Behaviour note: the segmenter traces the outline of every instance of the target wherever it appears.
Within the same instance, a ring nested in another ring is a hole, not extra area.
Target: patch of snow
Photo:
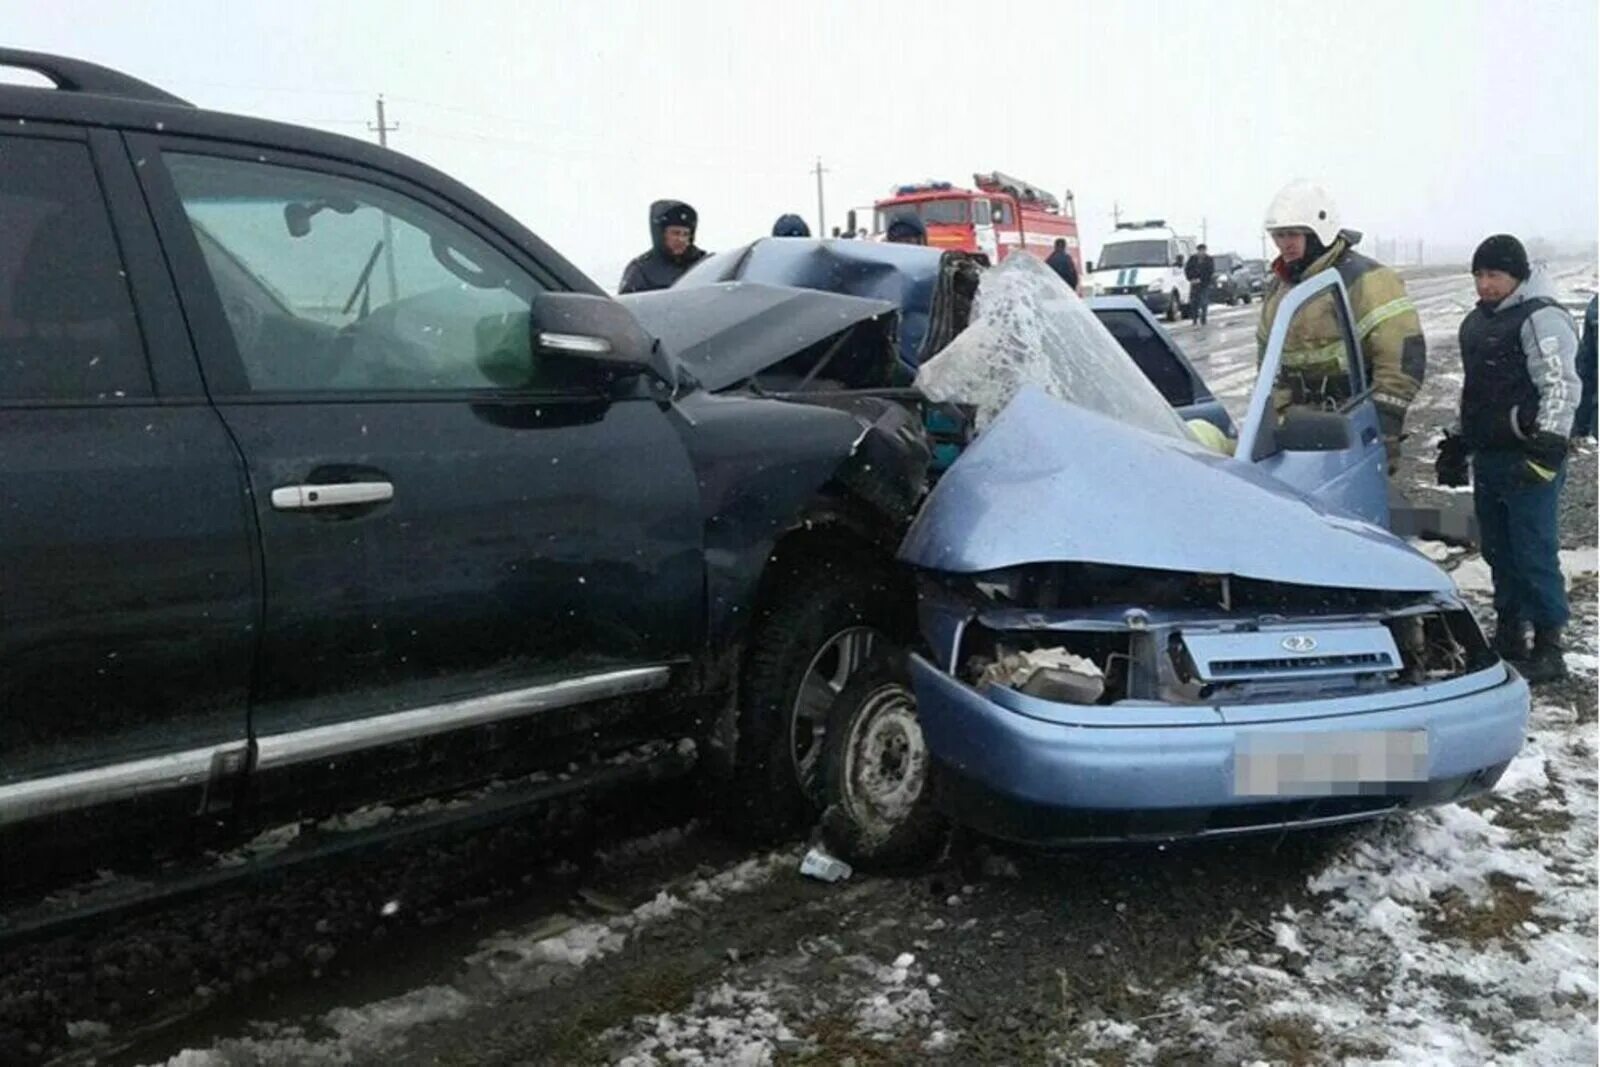
[[[382,804],[376,804],[359,808],[333,816],[318,823],[318,829],[331,832],[357,832],[373,828],[386,822],[396,814],[394,807]]]
[[[105,1022],[94,1020],[77,1020],[66,1023],[65,1030],[70,1041],[77,1042],[90,1042],[102,1040],[110,1036],[111,1032],[111,1026]]]
[[[1570,579],[1588,574],[1600,573],[1600,553],[1594,545],[1571,549],[1560,550],[1560,563],[1563,573]]]
[[[295,1026],[264,1027],[265,1036],[224,1040],[208,1050],[185,1050],[167,1060],[164,1067],[240,1067],[262,1065],[294,1065],[302,1067],[338,1067],[380,1059],[398,1047],[412,1028],[463,1016],[471,1005],[469,998],[451,987],[430,986],[357,1008],[336,1008],[322,1016],[317,1022],[336,1036],[319,1039],[309,1038],[303,1028]]]
[[[1278,922],[1273,924],[1274,942],[1276,946],[1288,952],[1304,955],[1308,955],[1302,942],[1297,928],[1287,923]]]
[[[774,1007],[772,994],[760,989],[741,990],[725,982],[697,996],[690,1008],[683,1012],[657,1015],[635,1020],[635,1029],[647,1031],[615,1063],[620,1067],[652,1067],[664,1063],[724,1064],[754,1067],[772,1063],[775,1049],[790,1043],[801,1044]]]
[[[1488,594],[1493,590],[1492,574],[1486,561],[1480,556],[1475,555],[1462,561],[1450,574],[1458,590],[1464,593],[1473,592]]]
[[[483,941],[467,959],[464,977],[450,986],[429,986],[359,1007],[334,1009],[315,1021],[315,1027],[332,1032],[332,1037],[308,1037],[309,1027],[280,1026],[262,1036],[223,1039],[207,1050],[185,1050],[168,1060],[165,1067],[233,1067],[237,1065],[286,1064],[333,1067],[385,1058],[402,1047],[414,1028],[490,1009],[519,995],[547,986],[555,977],[618,951],[641,929],[669,919],[691,906],[688,902],[715,903],[757,887],[797,859],[795,850],[749,859],[708,878],[698,879],[674,891],[668,889],[628,912],[603,922],[577,923],[558,917],[542,920],[527,932],[505,931]],[[725,1062],[765,1062],[733,1058]]]
[[[641,837],[628,840],[614,847],[594,852],[595,859],[603,866],[610,867],[622,866],[679,849],[690,835],[698,830],[698,822],[692,821],[682,826],[669,828]]]
[[[1600,672],[1600,657],[1592,653],[1580,652],[1568,652],[1564,654],[1564,659],[1567,666],[1573,672],[1593,675]]]
[[[263,859],[288,849],[298,839],[302,831],[302,824],[297,822],[282,825],[263,831],[240,847],[220,854],[217,858],[217,865],[223,867],[236,867],[255,860]]]
[[[1409,542],[1412,547],[1432,561],[1437,563],[1442,562],[1450,558],[1452,554],[1451,547],[1438,541],[1413,539]]]

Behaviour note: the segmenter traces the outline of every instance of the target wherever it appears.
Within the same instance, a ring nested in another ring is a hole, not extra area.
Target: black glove
[[[1448,487],[1462,487],[1469,484],[1469,451],[1463,438],[1447,430],[1444,437],[1438,444],[1438,453],[1435,464],[1437,485]]]
[[[1523,444],[1523,451],[1529,460],[1539,466],[1552,471],[1558,469],[1567,456],[1570,445],[1569,439],[1561,435],[1545,431],[1540,431],[1530,435]]]

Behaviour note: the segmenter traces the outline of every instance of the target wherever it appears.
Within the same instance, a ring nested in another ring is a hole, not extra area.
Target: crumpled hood
[[[940,480],[902,544],[899,558],[920,568],[956,573],[976,573],[1032,563],[1081,562],[1242,577],[1290,584],[1427,593],[1454,591],[1449,575],[1382,528],[1325,510],[1248,463],[1220,455],[1184,439],[1149,433],[1029,388],[1021,391]]]
[[[913,370],[928,354],[931,322],[948,259],[957,254],[922,246],[850,240],[809,240],[765,238],[709,257],[689,272],[674,287],[682,289],[719,282],[739,281],[815,289],[845,295],[888,301],[898,307],[901,361]]]
[[[742,382],[822,340],[861,322],[895,312],[891,303],[812,290],[750,283],[725,282],[619,296],[649,334],[657,338],[707,390],[716,391]]]

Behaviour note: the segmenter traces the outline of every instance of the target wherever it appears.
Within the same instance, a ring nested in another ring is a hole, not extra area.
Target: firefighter
[[[1353,318],[1352,325],[1367,380],[1372,385],[1392,475],[1397,467],[1406,411],[1421,387],[1426,365],[1426,347],[1419,317],[1396,272],[1353,250],[1361,234],[1340,228],[1336,207],[1321,186],[1297,180],[1282,188],[1269,205],[1264,223],[1281,255],[1272,264],[1273,277],[1265,294],[1257,331],[1258,363],[1262,360],[1280,302],[1295,285],[1327,269],[1337,270],[1348,292]],[[1342,338],[1331,297],[1322,297],[1302,308],[1287,335],[1280,378],[1274,390],[1274,405],[1280,417],[1292,405],[1336,408],[1351,395],[1349,377],[1344,366]]]
[[[885,240],[890,243],[897,243],[927,245],[927,233],[926,228],[920,217],[915,214],[900,214],[892,218],[885,229]]]
[[[1570,614],[1559,561],[1558,502],[1565,475],[1570,433],[1581,390],[1576,364],[1578,337],[1570,317],[1553,297],[1547,278],[1532,273],[1524,248],[1514,236],[1500,234],[1486,239],[1473,255],[1472,271],[1479,302],[1460,327],[1459,339],[1464,372],[1459,429],[1441,441],[1436,468],[1441,485],[1465,485],[1469,454],[1483,556],[1491,567],[1497,621],[1493,644],[1501,657],[1518,663],[1529,682],[1542,683],[1566,677],[1561,634]],[[1531,656],[1526,641],[1527,625],[1534,629]]]
[[[771,231],[771,237],[790,237],[809,238],[811,234],[808,226],[802,217],[796,214],[784,214],[777,219]],[[836,228],[835,237],[839,233]]]
[[[1061,277],[1068,287],[1077,293],[1079,280],[1075,262],[1069,252],[1064,238],[1058,238],[1054,241],[1052,253],[1044,261]]]
[[[660,200],[652,203],[649,214],[652,243],[651,250],[639,256],[627,265],[619,285],[619,294],[667,289],[691,267],[709,254],[694,245],[698,218],[695,209],[683,202],[674,200]]]

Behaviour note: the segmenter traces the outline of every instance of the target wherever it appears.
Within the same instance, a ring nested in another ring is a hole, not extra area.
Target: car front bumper
[[[1529,687],[1503,664],[1450,681],[1377,695],[1278,705],[1184,709],[1189,725],[1138,725],[1153,709],[1133,706],[1085,708],[1082,722],[1069,722],[1072,709],[1006,690],[1002,703],[961,683],[922,658],[913,656],[913,675],[923,731],[937,767],[940,803],[956,822],[999,838],[1037,845],[1191,837],[1324,825],[1370,818],[1400,808],[1452,802],[1491,789],[1522,744],[1529,706]],[[1236,754],[1243,738],[1420,732],[1426,733],[1426,770],[1414,781],[1365,784],[1307,794],[1242,795],[1236,786]]]

